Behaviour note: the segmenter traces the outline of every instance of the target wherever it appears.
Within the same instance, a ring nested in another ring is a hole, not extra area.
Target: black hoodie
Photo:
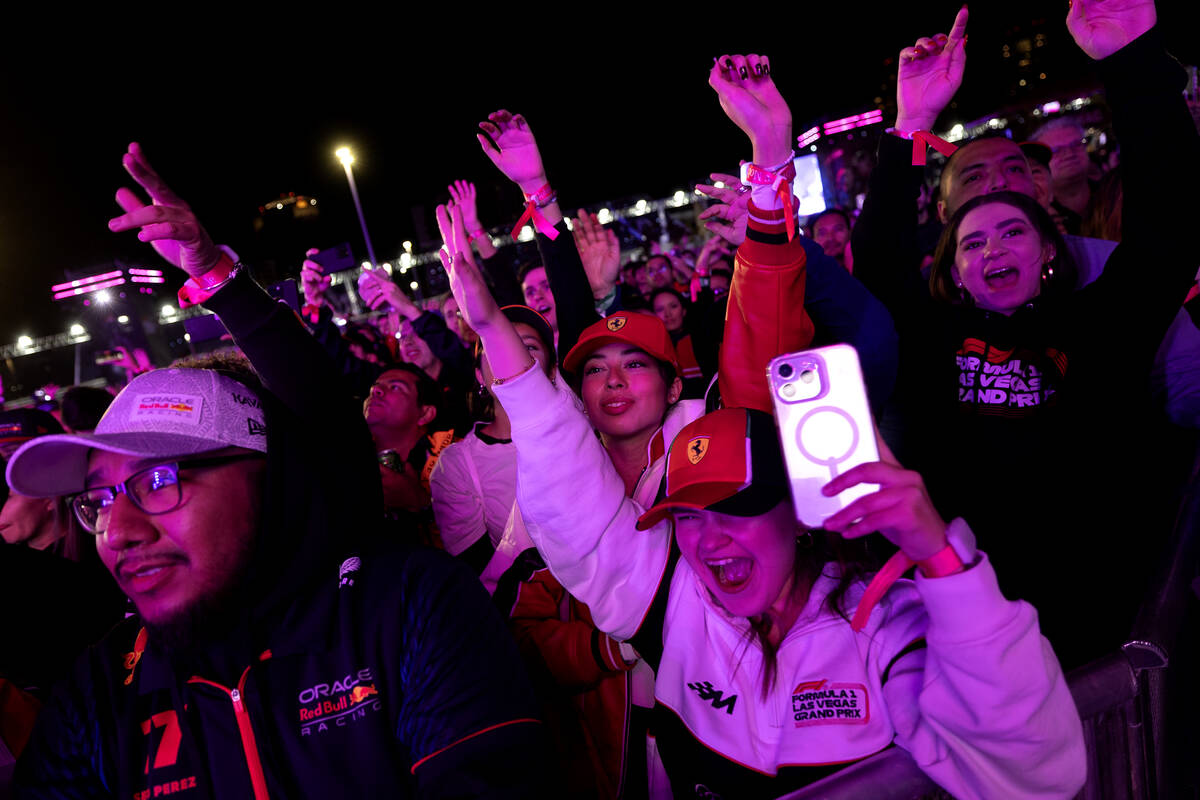
[[[535,702],[514,645],[476,577],[440,551],[399,549],[379,540],[380,485],[370,437],[356,403],[345,393],[332,363],[288,307],[274,302],[242,273],[206,303],[220,316],[261,377],[269,444],[262,519],[252,561],[241,587],[228,635],[185,654],[164,647],[145,636],[139,618],[130,618],[79,662],[73,678],[55,692],[17,769],[17,796],[212,797],[460,796],[525,797],[537,795],[543,746]]]

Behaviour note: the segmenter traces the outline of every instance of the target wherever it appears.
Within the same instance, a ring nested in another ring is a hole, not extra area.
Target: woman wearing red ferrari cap
[[[655,690],[656,736],[672,785],[680,792],[701,788],[719,795],[772,797],[897,742],[909,750],[929,774],[960,797],[1071,796],[1082,782],[1084,762],[1080,725],[1054,656],[1040,636],[1031,607],[1003,600],[986,559],[977,556],[963,523],[944,524],[930,503],[918,476],[886,463],[863,465],[830,483],[830,494],[862,481],[883,486],[828,520],[828,528],[851,538],[879,529],[921,566],[923,578],[895,586],[856,631],[847,619],[866,589],[853,559],[838,558],[839,538],[832,533],[814,534],[811,554],[801,557],[773,424],[763,373],[770,357],[806,346],[810,325],[782,325],[782,310],[803,282],[803,252],[783,232],[790,212],[768,186],[753,189],[747,242],[739,252],[721,364],[722,396],[732,407],[681,426],[667,458],[667,498],[649,511],[626,495],[629,479],[576,410],[569,394],[550,385],[530,363],[492,303],[465,246],[461,221],[438,209],[449,252],[443,256],[460,308],[483,340],[497,377],[494,393],[510,414],[518,454],[518,501],[531,537],[564,586],[587,604],[598,627],[659,669]],[[780,172],[790,143],[790,114],[771,82],[766,58],[738,56],[716,62],[709,78],[727,112],[752,138],[755,163]],[[608,329],[594,327],[583,366],[601,352],[595,376],[625,365],[603,360],[605,347],[623,353],[629,343],[615,339],[632,318],[614,317]],[[618,413],[624,398],[608,398]]]
[[[547,500],[570,501],[576,514],[632,499],[639,509],[650,506],[660,490],[667,446],[681,426],[703,413],[702,401],[677,401],[682,390],[674,348],[662,321],[648,315],[620,312],[587,327],[564,360],[564,371],[575,373],[587,417],[580,415],[569,392],[530,375],[530,363],[490,299],[466,245],[465,227],[458,209],[439,208],[438,219],[448,248],[444,258],[459,308],[479,334],[494,370],[493,391],[514,420],[512,435],[519,452],[518,475],[523,465],[547,478],[577,475],[547,487]],[[814,328],[803,309],[805,251],[799,239],[786,237],[790,201],[768,188],[754,196],[747,240],[740,252],[741,279],[737,292],[731,293],[725,337],[739,357],[737,363],[722,366],[722,391],[728,403],[767,402],[761,380],[767,361],[778,352],[807,346]],[[790,111],[765,73],[756,75],[755,86],[735,97],[729,113],[750,136],[759,164],[790,163]],[[541,167],[514,163],[537,153],[527,124],[521,116],[500,111],[490,116],[487,131],[496,144],[487,153],[508,174]],[[632,649],[605,635],[597,648],[606,667],[633,667],[631,686],[635,705],[653,705],[652,676]],[[536,542],[541,530],[574,524],[528,498],[519,502],[520,517]],[[612,530],[635,546],[648,540],[622,521]],[[514,619],[532,587],[522,584]],[[588,599],[589,620],[604,610]],[[517,492],[537,482],[519,476]],[[520,445],[536,440],[539,451]],[[646,563],[646,580],[657,567]],[[535,574],[550,581],[548,570]],[[738,302],[756,296],[760,303]]]

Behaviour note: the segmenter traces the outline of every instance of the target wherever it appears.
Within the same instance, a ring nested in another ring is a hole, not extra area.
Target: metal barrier
[[[1119,651],[1072,671],[1066,678],[1082,720],[1088,759],[1088,779],[1076,800],[1166,800],[1200,796],[1200,732],[1194,722],[1200,703],[1179,702],[1181,695],[1200,696],[1195,676],[1200,675],[1200,642],[1196,636],[1197,600],[1200,594],[1200,454],[1199,450],[1180,505],[1164,563],[1139,611],[1131,639]],[[779,800],[915,800],[950,797],[921,771],[906,750],[894,747],[856,763],[805,788],[782,796]]]

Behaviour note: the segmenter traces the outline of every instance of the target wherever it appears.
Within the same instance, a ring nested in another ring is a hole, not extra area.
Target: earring
[[[1047,282],[1054,277],[1054,268],[1049,260],[1048,261],[1043,264],[1042,275],[1042,281]]]
[[[813,549],[814,545],[813,535],[811,530],[806,530],[797,535],[796,540],[797,550],[809,550]]]

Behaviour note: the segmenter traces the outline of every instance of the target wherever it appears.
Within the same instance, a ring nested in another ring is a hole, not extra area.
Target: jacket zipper
[[[231,699],[240,736],[256,800],[269,800],[265,776],[259,755],[249,713],[243,702],[244,686],[251,667],[247,667],[238,681],[237,688],[230,689],[215,682],[196,676],[189,679],[188,683],[201,683],[215,687],[225,692]]]

